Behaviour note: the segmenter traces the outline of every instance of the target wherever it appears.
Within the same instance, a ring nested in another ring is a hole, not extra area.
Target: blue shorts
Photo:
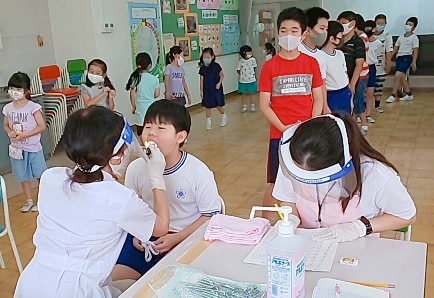
[[[338,90],[328,91],[327,92],[327,103],[332,112],[341,111],[343,111],[349,114],[351,114],[351,100],[353,95],[352,94],[351,89],[347,86]]]
[[[413,58],[412,55],[406,55],[402,56],[398,56],[396,59],[396,70],[397,72],[406,73],[410,67],[412,63]]]
[[[357,115],[361,114],[365,112],[365,94],[368,78],[359,78],[358,83],[357,81],[355,93],[353,99],[354,104],[354,108],[353,112]]]
[[[145,259],[145,253],[135,248],[133,244],[133,239],[134,237],[130,234],[128,234],[120,254],[116,263],[127,266],[133,269],[142,275],[146,273],[149,270],[164,257],[166,253],[161,254],[157,255],[152,255],[152,258],[148,263]],[[157,237],[152,237],[148,240],[153,241],[158,239]]]
[[[21,182],[30,181],[36,178],[40,178],[42,174],[47,168],[43,152],[42,148],[39,152],[33,152],[23,151],[23,159],[19,160],[10,157],[12,168],[12,172],[14,177],[17,182]]]
[[[257,81],[250,83],[243,83],[239,82],[238,85],[238,92],[241,93],[256,93],[258,88],[257,85]]]
[[[369,64],[369,70],[367,86],[369,88],[374,88],[376,84],[376,68],[375,64],[371,64],[370,66]]]
[[[270,139],[269,144],[268,158],[267,169],[267,183],[275,183],[279,166],[279,147],[280,139]]]

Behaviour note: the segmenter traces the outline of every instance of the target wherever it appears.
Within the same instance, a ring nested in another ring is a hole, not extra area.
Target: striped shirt
[[[369,66],[367,62],[366,57],[363,63],[362,70],[360,74],[360,78],[362,78],[362,79],[367,77],[369,73]],[[369,46],[369,40],[368,36],[364,33],[362,33],[359,37],[362,39],[365,45],[365,49],[366,55],[368,54]]]

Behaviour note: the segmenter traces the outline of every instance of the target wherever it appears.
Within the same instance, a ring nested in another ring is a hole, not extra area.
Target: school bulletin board
[[[217,56],[226,55],[239,52],[240,44],[239,3],[240,0],[163,0],[161,3],[161,9],[163,40],[163,45],[164,51],[166,54],[173,45],[180,45],[184,50],[184,56],[185,60],[199,60],[202,48],[209,47],[214,48],[214,52]]]

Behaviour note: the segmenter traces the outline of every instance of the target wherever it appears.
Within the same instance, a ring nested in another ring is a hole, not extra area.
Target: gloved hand
[[[166,165],[164,156],[158,148],[155,143],[151,143],[148,148],[152,154],[147,155],[146,153],[144,158],[146,163],[147,169],[149,176],[152,189],[159,189],[166,190],[165,183],[162,176]]]
[[[329,243],[334,243],[352,241],[358,238],[366,236],[366,226],[360,220],[356,220],[356,221],[349,223],[340,224],[334,225],[312,236],[312,240],[320,242]]]

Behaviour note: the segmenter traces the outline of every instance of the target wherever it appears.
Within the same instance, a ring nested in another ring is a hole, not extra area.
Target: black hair
[[[356,28],[359,30],[364,32],[365,30],[365,21],[362,15],[358,14],[357,13],[355,18],[356,22]]]
[[[412,22],[414,25],[413,30],[417,27],[418,23],[418,18],[416,17],[411,17],[407,19],[406,23],[408,22]]]
[[[276,54],[276,50],[275,48],[271,43],[267,42],[266,44],[265,42],[265,46],[264,44],[266,50],[271,53],[272,56],[275,56]]]
[[[374,20],[376,21],[380,19],[383,19],[386,23],[387,21],[386,15],[382,14],[377,14],[379,15],[376,15]]]
[[[24,94],[26,98],[26,99],[31,100],[30,91],[31,81],[28,75],[19,71],[18,71],[11,76],[8,82],[8,88],[12,87],[15,88],[21,88],[24,90]]]
[[[327,11],[320,7],[313,7],[306,10],[305,13],[308,21],[307,26],[308,27],[312,29],[314,28],[314,26],[318,24],[318,20],[322,18],[324,18],[328,20],[330,19],[330,15]]]
[[[356,14],[352,11],[343,11],[345,12],[341,12],[338,17],[337,20],[344,19],[348,20],[350,22],[356,19]]]
[[[189,134],[191,126],[191,118],[189,113],[187,109],[183,106],[178,104],[171,100],[158,100],[151,104],[148,109],[145,115],[144,123],[155,123],[157,122],[169,124],[174,126],[176,132],[186,131],[187,135]],[[179,145],[182,147],[183,143]]]
[[[94,59],[88,63],[88,67],[87,69],[89,72],[90,66],[92,66],[93,65],[101,68],[103,72],[103,74],[106,74],[107,72],[107,66],[105,62],[100,59]],[[109,87],[111,90],[115,90],[114,86],[113,85],[107,75],[104,78],[104,82],[103,82],[105,87]],[[95,86],[94,85],[89,79],[87,75],[85,85],[89,87]]]
[[[340,130],[335,120],[328,117],[318,117],[307,121],[299,126],[291,139],[290,148],[290,154],[296,163],[305,167],[310,170],[317,170],[326,168],[337,163],[344,167],[343,145],[342,147],[343,140]],[[362,192],[361,157],[365,156],[378,161],[390,167],[398,173],[397,169],[380,153],[369,144],[361,133],[359,128],[356,123],[349,114],[342,112],[335,112],[331,114],[339,118],[344,122],[348,138],[350,154],[352,158],[356,180],[349,192],[349,197],[345,198],[341,198],[342,209],[344,213],[350,199],[356,194]],[[348,182],[344,177],[344,189]]]
[[[370,37],[374,34],[373,30],[376,28],[376,24],[374,20],[367,20],[365,23],[365,27],[364,31],[368,37]]]
[[[68,117],[62,138],[64,143],[64,147],[68,158],[78,165],[74,171],[70,178],[72,182],[83,183],[89,183],[103,180],[103,176],[101,168],[94,172],[89,172],[94,165],[98,165],[103,167],[107,165],[112,157],[114,148],[120,137],[124,124],[123,117],[102,106],[93,105],[75,112]]]
[[[282,23],[287,20],[293,20],[299,23],[302,33],[306,30],[307,25],[308,21],[305,13],[299,8],[295,7],[290,7],[281,11],[277,19],[277,28],[279,32]]]
[[[215,62],[216,59],[213,49],[209,47],[202,49],[202,53],[199,60],[198,65],[200,67],[204,66],[205,65],[203,59],[203,54],[206,53],[211,54],[209,55],[213,56],[211,63]]]
[[[343,33],[344,29],[342,23],[341,25],[338,21],[330,20],[328,21],[327,38],[324,44],[325,46],[330,39],[330,37],[332,37],[336,38],[337,34],[341,32]]]
[[[252,48],[248,45],[244,45],[240,48],[239,55],[244,59],[248,58],[246,56],[247,51],[248,52],[252,52]]]
[[[177,54],[181,54],[183,51],[183,49],[179,46],[174,46],[172,47],[171,47],[169,52],[166,55],[166,66],[170,64],[175,59],[175,55]]]
[[[137,87],[139,85],[141,78],[141,73],[147,69],[150,64],[152,64],[152,60],[149,54],[145,52],[143,52],[136,55],[136,65],[137,67],[131,75],[126,85],[126,90],[128,91],[130,90],[132,86]]]

